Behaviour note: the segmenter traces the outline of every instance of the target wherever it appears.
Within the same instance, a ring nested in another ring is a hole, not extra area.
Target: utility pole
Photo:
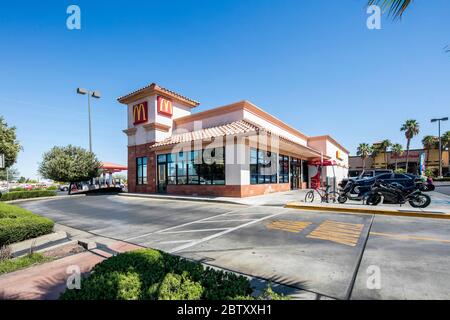
[[[439,146],[439,151],[438,149],[439,155],[439,177],[442,177],[442,148],[441,129],[441,122],[443,121],[447,121],[448,119],[448,117],[443,117],[445,118],[433,119],[431,121],[432,123],[437,122],[438,122],[438,128]]]
[[[88,112],[89,132],[89,150],[92,154],[92,138],[91,119],[91,109],[90,102],[91,96],[98,99],[101,97],[100,92],[96,91],[89,90],[82,88],[77,88],[77,93],[83,95],[87,94],[88,98]]]

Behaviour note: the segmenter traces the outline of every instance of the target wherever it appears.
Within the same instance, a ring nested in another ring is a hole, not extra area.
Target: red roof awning
[[[120,172],[126,170],[128,170],[128,167],[123,165],[113,163],[109,162],[102,162],[101,165],[101,169],[105,171],[112,172]]]

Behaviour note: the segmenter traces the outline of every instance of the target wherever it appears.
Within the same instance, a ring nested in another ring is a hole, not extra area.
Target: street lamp
[[[439,177],[442,177],[442,149],[441,130],[441,121],[448,121],[449,118],[447,117],[443,117],[445,118],[433,119],[431,121],[432,123],[437,122],[438,122],[438,128],[439,146]]]
[[[91,116],[90,99],[91,97],[99,99],[101,96],[99,91],[93,91],[82,88],[77,88],[77,94],[86,95],[87,93],[88,99],[88,106],[89,126],[89,151],[92,152],[92,145],[91,126]]]

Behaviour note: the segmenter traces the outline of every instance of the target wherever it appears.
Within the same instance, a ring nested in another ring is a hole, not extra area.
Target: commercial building
[[[430,149],[413,149],[409,151],[408,160],[408,173],[419,174],[428,169],[432,171],[436,175],[438,174],[439,164],[439,152],[437,148]],[[371,156],[365,159],[365,169],[382,169],[386,168],[394,170],[396,169],[406,169],[406,151],[404,151],[399,156],[389,151],[385,153],[381,151],[374,156]],[[349,156],[350,176],[355,176],[360,174],[363,170],[363,162],[361,156]],[[443,173],[446,174],[449,170],[449,150],[442,150],[442,163]],[[375,147],[378,143],[374,143]]]
[[[335,176],[337,182],[348,175],[348,151],[339,143],[329,135],[310,137],[292,127],[247,101],[242,101],[197,113],[192,112],[199,102],[152,83],[152,84],[119,98],[119,102],[128,107],[128,127],[124,132],[128,137],[128,184],[129,192],[243,197],[309,187],[312,177],[319,177],[322,181]],[[326,160],[336,165],[319,171],[317,166],[308,164],[315,160]]]

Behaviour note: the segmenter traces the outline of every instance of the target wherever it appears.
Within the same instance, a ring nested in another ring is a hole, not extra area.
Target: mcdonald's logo
[[[161,96],[158,96],[157,99],[157,105],[158,113],[170,116],[172,116],[173,112],[172,101],[169,100]]]
[[[134,125],[142,123],[147,122],[148,118],[148,105],[146,101],[144,102],[143,102],[133,106],[133,121]]]

